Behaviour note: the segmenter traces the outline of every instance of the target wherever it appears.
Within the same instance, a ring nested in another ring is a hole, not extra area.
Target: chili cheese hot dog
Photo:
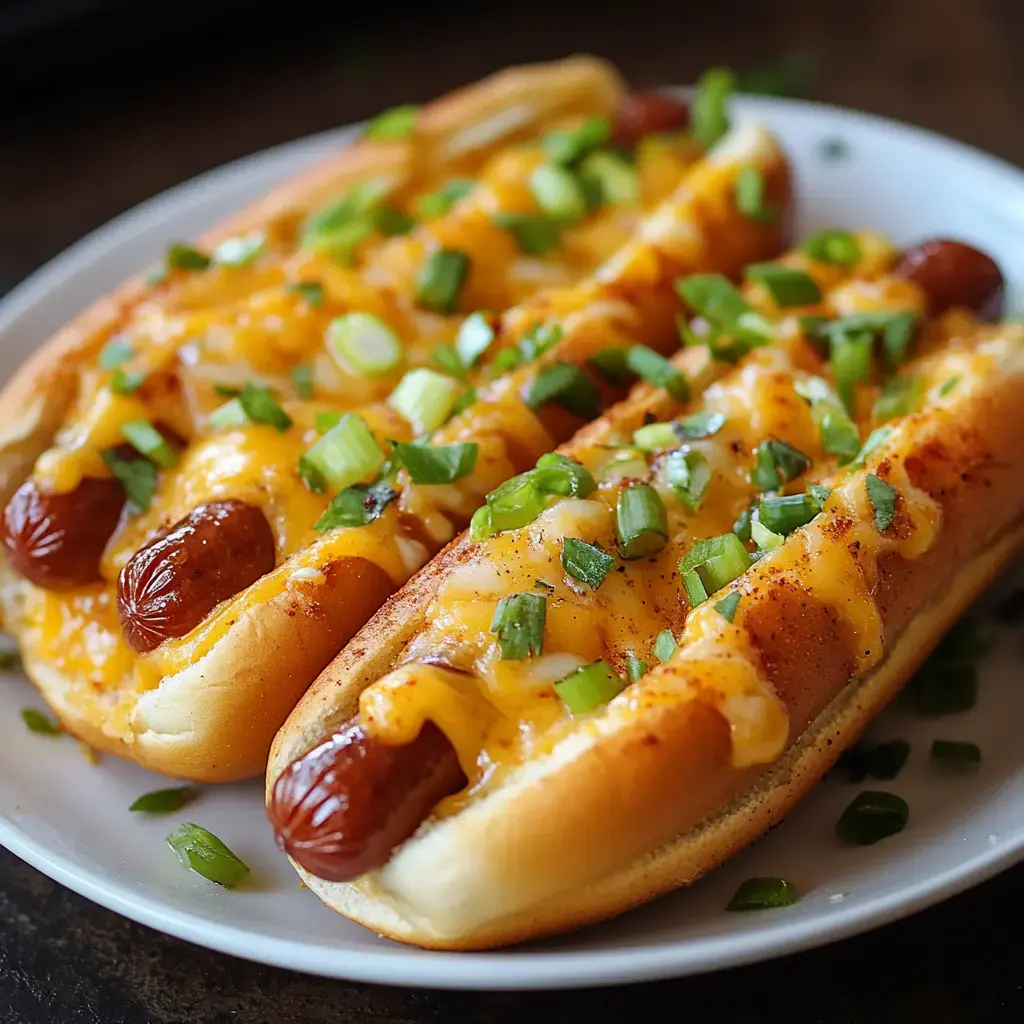
[[[683,105],[633,98],[626,119],[614,116],[624,97],[609,69],[590,60],[508,73],[420,112],[400,143],[403,171],[397,178],[370,158],[393,150],[371,137],[329,172],[319,171],[260,206],[262,222],[217,244],[173,248],[166,281],[86,313],[10,384],[1,450],[4,554],[0,590],[6,623],[18,637],[27,670],[68,729],[94,745],[180,777],[220,781],[262,772],[272,736],[310,681],[387,596],[464,527],[485,494],[528,467],[625,392],[630,374],[591,365],[591,357],[613,345],[630,351],[639,373],[664,374],[683,303],[672,288],[675,275],[705,269],[735,276],[745,263],[780,251],[791,200],[787,163],[770,135],[754,125],[739,126],[705,154],[677,131],[688,117]],[[754,176],[772,215],[740,209],[736,182]],[[455,195],[445,191],[456,171],[473,179]],[[342,179],[346,190],[324,208],[328,183]]]
[[[776,822],[850,744],[1024,538],[1024,475],[1012,453],[1024,424],[1017,393],[1024,375],[1024,327],[988,324],[1001,310],[1002,277],[989,257],[959,243],[939,239],[897,254],[863,237],[828,231],[774,265],[749,268],[745,295],[703,276],[680,284],[704,318],[689,329],[706,343],[675,356],[701,397],[689,405],[646,387],[564,445],[565,497],[534,502],[529,479],[492,497],[474,527],[391,600],[312,686],[276,739],[268,772],[268,812],[280,842],[309,886],[332,908],[392,938],[431,948],[485,949],[610,917],[700,876]]]

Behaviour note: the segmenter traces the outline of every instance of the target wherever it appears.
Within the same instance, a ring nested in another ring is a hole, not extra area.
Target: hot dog
[[[678,345],[675,317],[686,307],[672,287],[675,275],[704,269],[734,276],[743,264],[780,250],[791,200],[787,163],[771,136],[756,125],[740,125],[707,153],[666,128],[684,123],[686,110],[674,101],[631,112],[632,164],[610,145],[613,117],[623,97],[614,74],[600,62],[572,61],[503,75],[420,111],[397,147],[370,136],[331,167],[306,176],[198,245],[172,248],[161,282],[127,289],[83,315],[7,386],[0,443],[6,557],[0,571],[4,623],[18,636],[27,670],[68,729],[95,746],[182,778],[223,781],[262,772],[272,736],[316,673],[399,585],[466,526],[481,497],[528,467],[628,390],[634,372],[663,372],[660,356]],[[757,177],[772,217],[745,214],[734,196],[742,172]],[[644,346],[641,371],[611,372],[593,359],[604,350]],[[325,208],[327,180],[349,189]],[[455,175],[463,176],[457,195],[445,191]]]
[[[1011,452],[1024,420],[1014,396],[1024,374],[1024,329],[998,320],[1004,283],[987,256],[956,241],[936,239],[840,274],[790,256],[779,263],[805,277],[756,271],[746,294],[752,311],[774,319],[771,343],[730,350],[727,326],[715,340],[735,363],[711,374],[694,347],[675,357],[703,394],[697,405],[682,405],[648,386],[586,428],[559,451],[592,473],[597,491],[553,502],[516,530],[464,536],[387,603],[309,690],[275,740],[267,777],[268,813],[279,841],[309,886],[332,908],[392,938],[430,948],[488,948],[600,920],[699,877],[775,823],[835,761],[1023,540],[1024,476]],[[412,750],[427,727],[438,802],[426,811]],[[348,816],[338,794],[362,793],[382,768],[389,774],[383,805]],[[648,453],[627,479],[606,476],[608,447],[632,442]],[[790,289],[784,312],[758,290],[773,278]],[[661,629],[669,629],[670,648],[640,669]],[[627,493],[644,493],[646,514],[623,515]],[[850,348],[869,354],[874,370],[851,369]],[[589,545],[589,554],[566,556],[565,537]],[[869,248],[837,232],[847,253]],[[437,729],[448,738],[447,761],[433,736]],[[822,235],[804,248],[829,255]],[[393,781],[394,764],[406,770],[404,787]],[[295,811],[332,806],[329,817]]]

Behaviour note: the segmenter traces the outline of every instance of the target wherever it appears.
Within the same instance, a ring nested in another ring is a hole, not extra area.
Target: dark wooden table
[[[205,25],[198,4],[188,4],[189,31],[147,42],[139,53],[116,43],[138,37],[133,21],[117,19],[88,37],[83,32],[0,59],[0,69],[19,73],[0,84],[0,293],[87,231],[160,190],[233,158],[364,115],[393,103],[423,99],[508,63],[591,50],[613,58],[636,86],[690,81],[711,61],[744,68],[793,50],[814,56],[820,69],[814,97],[917,122],[1024,164],[1024,5],[1018,0],[868,0],[834,5],[821,0],[695,4],[640,2],[605,6],[525,0],[509,5],[375,3],[355,12],[335,3],[331,17],[314,16],[314,5],[261,2],[256,13],[216,19],[212,0]],[[467,995],[395,990],[326,981],[268,969],[202,950],[135,925],[81,899],[0,851],[0,1021],[11,1022],[134,1024],[188,1021],[281,1024],[288,1022],[559,1021],[579,1018],[598,1022],[691,1015],[731,1022],[1014,1022],[1024,1019],[1024,939],[1019,921],[1024,895],[1024,866],[910,920],[831,947],[742,970],[654,985],[575,993]],[[84,50],[100,56],[91,66],[69,63]],[[176,9],[157,4],[162,17],[179,17]]]

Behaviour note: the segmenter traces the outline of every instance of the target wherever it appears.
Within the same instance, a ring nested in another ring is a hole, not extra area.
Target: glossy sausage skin
[[[440,800],[460,790],[466,782],[451,744],[437,726],[428,721],[411,744],[393,747],[365,733],[359,724],[353,722],[289,765],[275,782],[267,810],[279,847],[312,875],[333,882],[350,881],[385,864],[396,847],[410,837]]]
[[[275,539],[262,511],[243,502],[231,500],[203,504],[138,551],[120,572],[117,591],[118,611],[125,639],[137,652],[146,653],[168,639],[184,636],[200,623],[216,605],[238,593],[275,568]]]
[[[12,567],[22,576],[37,586],[50,590],[60,590],[100,581],[99,563],[105,547],[118,522],[125,500],[124,490],[115,479],[84,478],[74,490],[66,493],[48,493],[40,490],[32,480],[27,481],[13,495],[5,508],[3,518],[3,541]]]
[[[1003,315],[1005,281],[999,267],[988,255],[961,242],[945,239],[933,239],[907,249],[896,267],[895,274],[913,281],[927,294],[929,304],[928,315],[935,317],[954,307],[966,308],[985,321],[997,322]]]
[[[612,132],[611,141],[615,146],[634,146],[643,136],[654,133],[686,129],[690,118],[688,104],[653,91],[632,92],[624,97],[618,110]]]

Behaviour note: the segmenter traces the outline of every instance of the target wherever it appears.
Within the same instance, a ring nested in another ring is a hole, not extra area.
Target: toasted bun
[[[679,659],[672,659],[631,688],[633,708],[617,699],[555,746],[547,756],[512,769],[503,782],[449,817],[427,821],[381,870],[352,884],[327,883],[298,869],[306,884],[330,907],[386,936],[427,948],[465,950],[504,945],[602,920],[695,880],[776,824],[896,693],[929,651],[1024,542],[1024,467],[1018,454],[1024,419],[1018,391],[1024,378],[1024,349],[1018,336],[996,373],[974,381],[957,402],[908,417],[877,456],[903,472],[940,510],[938,534],[926,552],[914,558],[884,552],[877,559],[871,597],[882,623],[885,656],[872,670],[852,681],[854,658],[835,611],[817,595],[811,572],[783,577],[774,567],[802,550],[799,530],[737,581],[744,595],[736,621],[758,652],[769,682],[788,712],[790,728],[787,751],[770,766],[733,768],[728,723]],[[457,543],[385,606],[309,691],[275,741],[268,773],[268,791],[285,766],[354,714],[361,690],[388,672],[419,625],[444,572],[466,556],[468,544]],[[806,527],[826,544],[846,545],[827,513]],[[850,480],[863,488],[863,469]]]

